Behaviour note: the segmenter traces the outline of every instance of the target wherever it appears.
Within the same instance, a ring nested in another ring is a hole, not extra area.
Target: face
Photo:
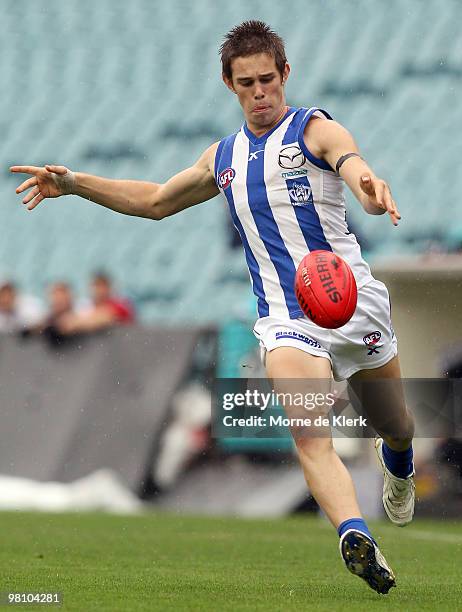
[[[13,312],[15,307],[16,296],[16,292],[14,288],[10,285],[5,285],[0,288],[0,312],[9,313]]]
[[[51,310],[54,315],[60,315],[67,312],[71,311],[73,306],[73,299],[72,294],[69,287],[65,285],[60,284],[56,284],[51,287],[49,295],[50,307]]]
[[[102,279],[96,279],[92,282],[91,289],[93,302],[96,304],[100,304],[108,300],[111,296],[111,286],[106,280]]]
[[[232,71],[232,81],[223,75],[223,79],[229,89],[237,95],[245,116],[248,127],[257,134],[266,132],[274,126],[284,112],[286,103],[283,83],[287,80],[290,70],[290,66],[286,63],[282,77],[277,69],[274,57],[266,53],[260,53],[244,57],[238,57],[233,60],[231,65]]]

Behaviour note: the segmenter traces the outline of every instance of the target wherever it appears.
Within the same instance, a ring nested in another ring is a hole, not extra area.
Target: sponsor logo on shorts
[[[377,345],[381,338],[381,331],[375,331],[368,334],[363,337],[363,341],[369,350],[367,355],[378,354],[379,352],[376,345]]]
[[[225,190],[230,185],[236,174],[234,169],[230,167],[228,167],[221,172],[218,177],[218,184],[221,189]]]
[[[305,335],[298,332],[289,330],[282,331],[276,332],[275,336],[276,340],[285,339],[292,339],[299,340],[313,347],[317,348],[322,349],[322,346],[315,340]]]

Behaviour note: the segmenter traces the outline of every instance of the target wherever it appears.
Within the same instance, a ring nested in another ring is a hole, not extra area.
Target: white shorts
[[[358,290],[358,298],[356,310],[349,322],[340,328],[331,330],[319,327],[306,317],[296,319],[269,317],[258,318],[253,330],[262,350],[262,360],[265,361],[266,352],[281,346],[291,346],[317,356],[325,357],[330,360],[334,379],[338,381],[347,379],[359,370],[376,368],[385,364],[397,355],[397,341],[391,323],[391,310],[388,291],[383,283],[375,279]]]

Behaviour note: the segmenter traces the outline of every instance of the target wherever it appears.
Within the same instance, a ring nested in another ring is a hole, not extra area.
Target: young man
[[[319,109],[292,108],[286,105],[284,88],[290,72],[282,39],[261,22],[250,20],[228,32],[220,51],[225,85],[238,97],[246,120],[242,130],[209,147],[194,165],[161,184],[124,180],[111,180],[68,170],[63,166],[14,166],[10,170],[32,175],[17,188],[17,194],[30,189],[23,201],[32,211],[44,198],[75,194],[118,212],[159,220],[223,193],[226,199],[235,225],[241,235],[258,305],[259,318],[254,330],[264,351],[267,375],[274,380],[297,379],[348,379],[354,388],[366,380],[401,378],[396,343],[391,326],[388,293],[384,285],[373,278],[353,234],[349,233],[345,220],[344,182],[348,185],[367,213],[377,215],[387,212],[394,226],[401,219],[387,183],[375,176],[358,152],[357,146],[348,131]],[[349,570],[363,578],[374,590],[385,594],[395,584],[394,577],[360,513],[351,477],[335,452],[330,437],[295,438],[299,455],[309,489],[340,534],[340,552]],[[305,253],[317,249],[331,250],[349,262],[359,287],[358,304],[352,320],[338,330],[323,330],[304,317],[293,292],[295,270]],[[395,524],[404,525],[412,520],[414,501],[412,449],[413,422],[399,391],[391,401],[382,393],[363,407],[381,436],[376,445],[385,476],[383,500],[387,514]],[[381,424],[377,415],[390,415],[386,426]],[[366,342],[369,337],[374,339],[373,351]]]

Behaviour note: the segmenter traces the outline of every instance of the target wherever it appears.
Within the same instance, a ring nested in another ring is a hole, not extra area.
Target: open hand
[[[28,205],[28,210],[33,210],[44,198],[54,198],[72,193],[75,181],[75,177],[74,173],[64,166],[47,165],[43,167],[27,166],[12,166],[10,169],[11,172],[28,174],[32,176],[17,187],[16,192],[18,194],[30,189],[21,202]]]
[[[384,180],[373,177],[368,174],[366,174],[360,177],[360,187],[364,194],[368,197],[367,201],[367,205],[382,209],[388,213],[393,224],[397,226],[401,216],[398,210],[395,202],[392,197],[390,188]]]

